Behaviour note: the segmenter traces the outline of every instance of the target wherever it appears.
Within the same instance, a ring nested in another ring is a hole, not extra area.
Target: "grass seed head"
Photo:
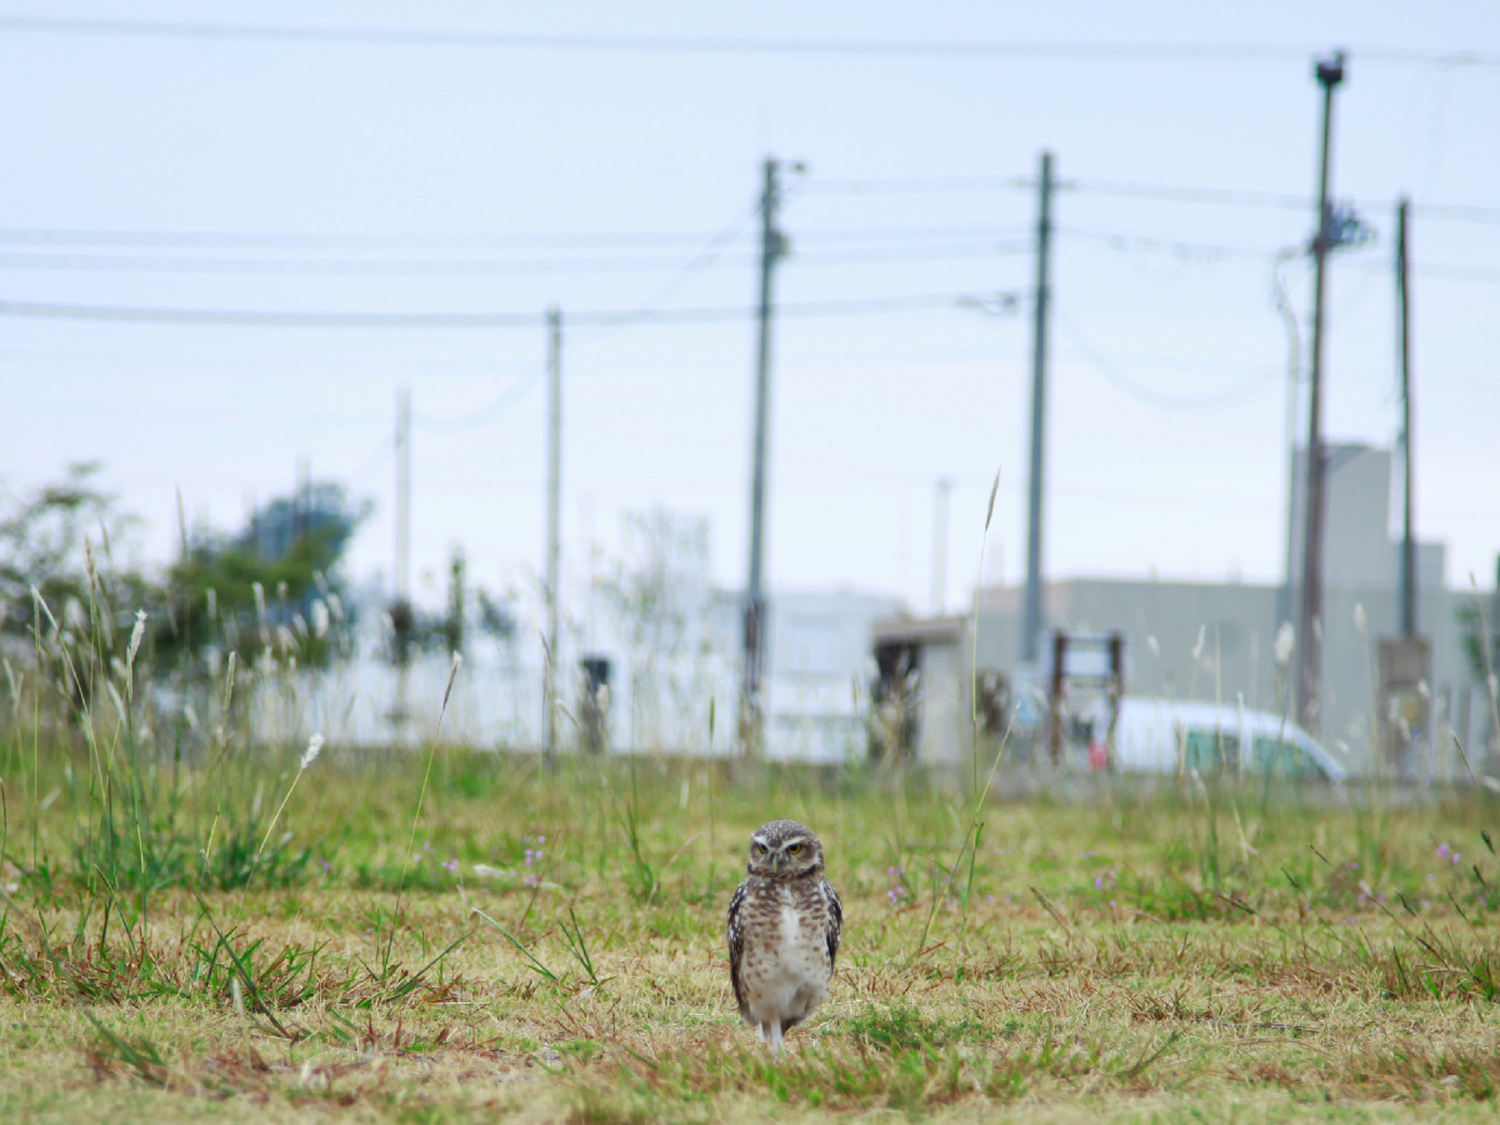
[[[310,737],[307,747],[300,760],[299,771],[304,771],[315,762],[325,744],[325,737],[320,733],[315,733]]]
[[[1295,643],[1295,630],[1290,622],[1283,622],[1276,633],[1274,644],[1274,655],[1275,663],[1280,667],[1286,667],[1289,662]]]

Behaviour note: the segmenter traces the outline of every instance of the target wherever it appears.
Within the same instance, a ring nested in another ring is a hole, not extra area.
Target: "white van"
[[[1181,759],[1183,767],[1207,776],[1238,771],[1245,778],[1345,781],[1349,772],[1294,721],[1267,712],[1203,702],[1127,696],[1121,699],[1114,734],[1114,763],[1121,772],[1176,773]],[[1102,750],[1108,739],[1108,715],[1096,712],[1092,724],[1091,749]]]

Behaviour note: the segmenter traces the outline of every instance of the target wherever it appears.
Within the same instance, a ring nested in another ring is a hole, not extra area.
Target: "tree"
[[[322,666],[349,652],[350,640],[339,563],[356,528],[369,514],[372,504],[351,502],[343,486],[331,481],[309,485],[296,496],[277,498],[252,515],[247,526],[236,536],[205,532],[189,541],[185,556],[169,569],[153,634],[158,661],[166,665],[174,657],[201,655],[208,646],[238,654],[241,661],[252,661],[266,653],[296,658],[302,666]]]
[[[144,584],[139,575],[118,569],[110,554],[137,521],[118,510],[115,496],[100,490],[95,481],[102,467],[97,463],[77,463],[67,466],[63,479],[9,499],[0,498],[0,633],[16,636],[29,635],[37,615],[32,590],[36,591],[54,614],[76,626],[88,620],[88,607],[94,606],[107,617],[106,634],[112,635],[117,625],[127,625],[135,609],[144,599]],[[91,600],[91,570],[94,587]]]

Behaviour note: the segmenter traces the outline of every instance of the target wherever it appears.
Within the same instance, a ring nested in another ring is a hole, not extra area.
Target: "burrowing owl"
[[[742,1018],[757,1028],[774,1053],[781,1054],[784,1032],[807,1017],[827,995],[840,939],[842,916],[839,895],[825,879],[822,844],[811,830],[795,821],[777,820],[764,825],[752,835],[746,876],[729,903],[727,935],[732,986]]]

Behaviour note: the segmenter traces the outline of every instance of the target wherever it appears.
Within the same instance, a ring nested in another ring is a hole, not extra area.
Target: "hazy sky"
[[[1352,50],[1337,108],[1335,188],[1377,229],[1373,245],[1339,255],[1332,269],[1326,424],[1329,437],[1390,444],[1397,420],[1390,258],[1394,198],[1412,193],[1419,530],[1449,543],[1448,583],[1491,582],[1500,538],[1500,143],[1500,10],[1493,3],[1027,4],[672,4],[64,3],[0,8],[0,301],[157,309],[417,313],[749,307],[756,291],[754,199],[765,154],[807,161],[807,175],[790,177],[782,221],[794,249],[776,279],[786,304],[1027,292],[1034,269],[1029,243],[1038,152],[1050,147],[1068,189],[1058,193],[1045,561],[1050,574],[1278,579],[1285,546],[1288,330],[1270,301],[1276,254],[1307,239],[1312,213],[1290,206],[1174,200],[1119,189],[1130,184],[1311,196],[1320,105],[1310,59],[1336,45]],[[394,402],[402,384],[414,395],[414,573],[440,575],[455,543],[488,586],[526,585],[543,557],[545,336],[542,328],[234,327],[0,316],[0,478],[13,491],[57,476],[67,461],[102,460],[106,481],[146,522],[140,542],[149,561],[170,557],[179,487],[190,517],[238,528],[249,503],[290,489],[298,456],[378,505],[353,546],[351,577],[391,572]],[[773,587],[851,586],[929,603],[935,482],[953,479],[948,603],[960,605],[976,578],[989,481],[1002,468],[987,577],[1016,581],[1024,555],[1030,312],[997,317],[953,301],[858,315],[786,316],[775,328],[768,574]],[[712,520],[712,570],[728,586],[745,581],[754,326],[743,320],[567,329],[565,342],[564,551],[576,583],[590,537],[617,551],[622,512],[659,506]],[[599,37],[595,44],[334,40],[55,30],[24,22],[46,17]],[[1224,47],[1204,54],[715,49],[714,43],[763,40]],[[1309,270],[1300,259],[1286,269],[1293,305],[1306,323]],[[631,48],[632,38],[694,38],[693,49]],[[1421,210],[1424,203],[1479,207],[1468,222]],[[971,178],[896,191],[870,180]]]

